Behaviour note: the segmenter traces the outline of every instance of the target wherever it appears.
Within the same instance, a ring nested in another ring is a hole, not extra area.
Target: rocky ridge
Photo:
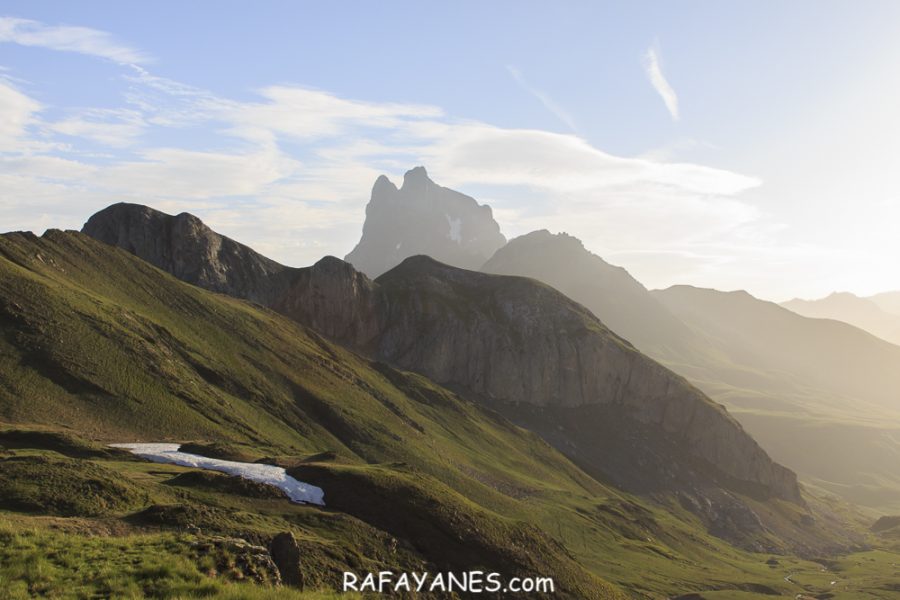
[[[84,226],[82,232],[98,240],[124,249],[178,278],[206,289],[267,304],[271,302],[271,294],[277,277],[290,269],[257,253],[246,246],[213,231],[194,215],[183,213],[172,216],[142,205],[119,203],[110,206],[92,216]]]
[[[208,252],[198,257],[180,257],[197,242],[167,237],[166,245],[141,243],[149,237],[145,225],[166,220],[145,207],[118,207],[115,222],[105,227],[117,232],[114,243],[146,259],[197,285],[258,301],[370,357],[421,373],[467,396],[493,406],[511,418],[534,428],[566,453],[601,468],[600,454],[616,449],[623,431],[646,429],[646,435],[631,444],[638,454],[632,458],[622,453],[604,475],[626,484],[631,480],[659,479],[677,487],[722,486],[764,497],[775,497],[802,503],[795,474],[773,461],[727,412],[681,378],[645,356],[609,330],[586,309],[550,287],[526,278],[492,275],[455,268],[423,256],[412,257],[374,282],[341,260],[328,256],[309,268],[293,269],[279,265],[234,242],[231,252]],[[579,424],[571,438],[557,435],[568,423]],[[194,260],[220,262],[178,270],[178,266]],[[233,263],[242,260],[269,267],[265,272]],[[249,269],[258,288],[242,287]],[[84,230],[88,233],[97,232],[95,215]],[[152,218],[120,217],[129,210]],[[640,469],[641,462],[650,464],[650,471]],[[191,230],[207,232],[205,225]],[[216,279],[206,274],[224,274]]]

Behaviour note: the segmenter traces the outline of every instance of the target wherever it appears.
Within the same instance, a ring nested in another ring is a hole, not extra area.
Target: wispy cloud
[[[118,42],[107,32],[81,26],[49,25],[33,20],[6,16],[0,18],[0,42],[14,43],[25,46],[41,47],[61,51],[73,52],[107,59],[120,64],[139,64],[149,62],[150,58],[147,54]]]
[[[661,68],[659,54],[656,48],[652,47],[647,50],[644,56],[643,65],[646,73],[651,84],[662,99],[673,120],[675,121],[679,120],[679,101],[676,93],[665,77]]]
[[[71,137],[86,139],[114,148],[126,147],[134,144],[145,130],[147,126],[141,114],[134,110],[124,109],[86,109],[78,112],[62,120],[48,123],[45,129],[51,132]]]
[[[6,83],[0,78],[0,112],[3,116],[0,120],[0,151],[15,148],[26,132],[26,128],[35,121],[35,115],[40,109],[40,104],[20,91],[10,83]]]
[[[535,98],[549,111],[561,121],[566,124],[571,131],[577,133],[577,128],[574,120],[568,112],[559,105],[545,92],[530,85],[520,70],[516,67],[508,64],[506,68],[518,85]]]
[[[191,211],[227,235],[240,240],[287,264],[310,264],[325,254],[343,255],[357,240],[370,187],[380,172],[399,177],[410,165],[426,164],[435,180],[492,202],[506,234],[516,235],[541,226],[571,232],[599,251],[692,249],[712,241],[732,239],[737,228],[753,228],[760,218],[759,212],[736,196],[760,183],[757,179],[722,169],[652,157],[623,157],[607,153],[575,134],[499,127],[484,122],[458,119],[434,105],[366,101],[300,86],[282,85],[258,89],[254,98],[241,100],[154,75],[136,65],[122,74],[122,107],[68,109],[45,111],[14,82],[0,79],[0,112],[14,116],[0,128],[0,178],[0,221],[16,228],[79,227],[88,215],[111,202],[124,200],[149,204],[170,212]],[[574,129],[573,121],[544,95],[544,105]]]

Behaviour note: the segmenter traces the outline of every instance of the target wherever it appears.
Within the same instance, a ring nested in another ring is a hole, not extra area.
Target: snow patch
[[[189,467],[217,471],[274,486],[284,491],[293,502],[324,505],[324,491],[320,488],[297,480],[287,474],[284,468],[271,465],[221,460],[178,451],[181,444],[173,443],[117,443],[109,446],[125,449],[136,455],[154,462],[174,464]]]
[[[458,244],[462,244],[461,231],[461,218],[457,218],[455,219],[451,218],[449,214],[445,214],[449,225],[450,229],[448,236],[451,240],[456,242]]]

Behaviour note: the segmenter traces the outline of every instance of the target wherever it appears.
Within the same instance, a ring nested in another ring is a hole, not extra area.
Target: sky
[[[541,228],[576,235],[593,252],[627,269],[650,289],[679,284],[746,290],[765,299],[816,298],[837,290],[867,295],[900,287],[900,1],[803,0],[570,2],[212,2],[59,2],[2,0],[0,4],[0,230],[79,229],[91,214],[116,201],[140,202],[170,213],[189,211],[220,231],[287,265],[305,266],[328,254],[343,257],[359,239],[372,184],[382,172],[398,183],[407,169],[424,164],[433,180],[490,204],[507,238]]]

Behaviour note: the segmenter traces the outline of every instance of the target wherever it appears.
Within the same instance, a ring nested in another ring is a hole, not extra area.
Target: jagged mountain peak
[[[396,193],[398,190],[397,186],[385,175],[381,174],[376,180],[373,186],[372,193],[372,197],[383,197],[387,194]]]
[[[489,206],[479,204],[474,198],[439,185],[432,180],[424,167],[420,166],[407,171],[400,189],[383,175],[376,180],[367,208],[362,238],[355,248],[346,256],[346,260],[371,277],[377,277],[410,256],[424,254],[451,265],[469,269],[476,269],[506,242]]]
[[[423,166],[418,166],[409,170],[404,174],[403,189],[410,189],[416,186],[421,186],[434,183],[430,178],[425,167]]]

